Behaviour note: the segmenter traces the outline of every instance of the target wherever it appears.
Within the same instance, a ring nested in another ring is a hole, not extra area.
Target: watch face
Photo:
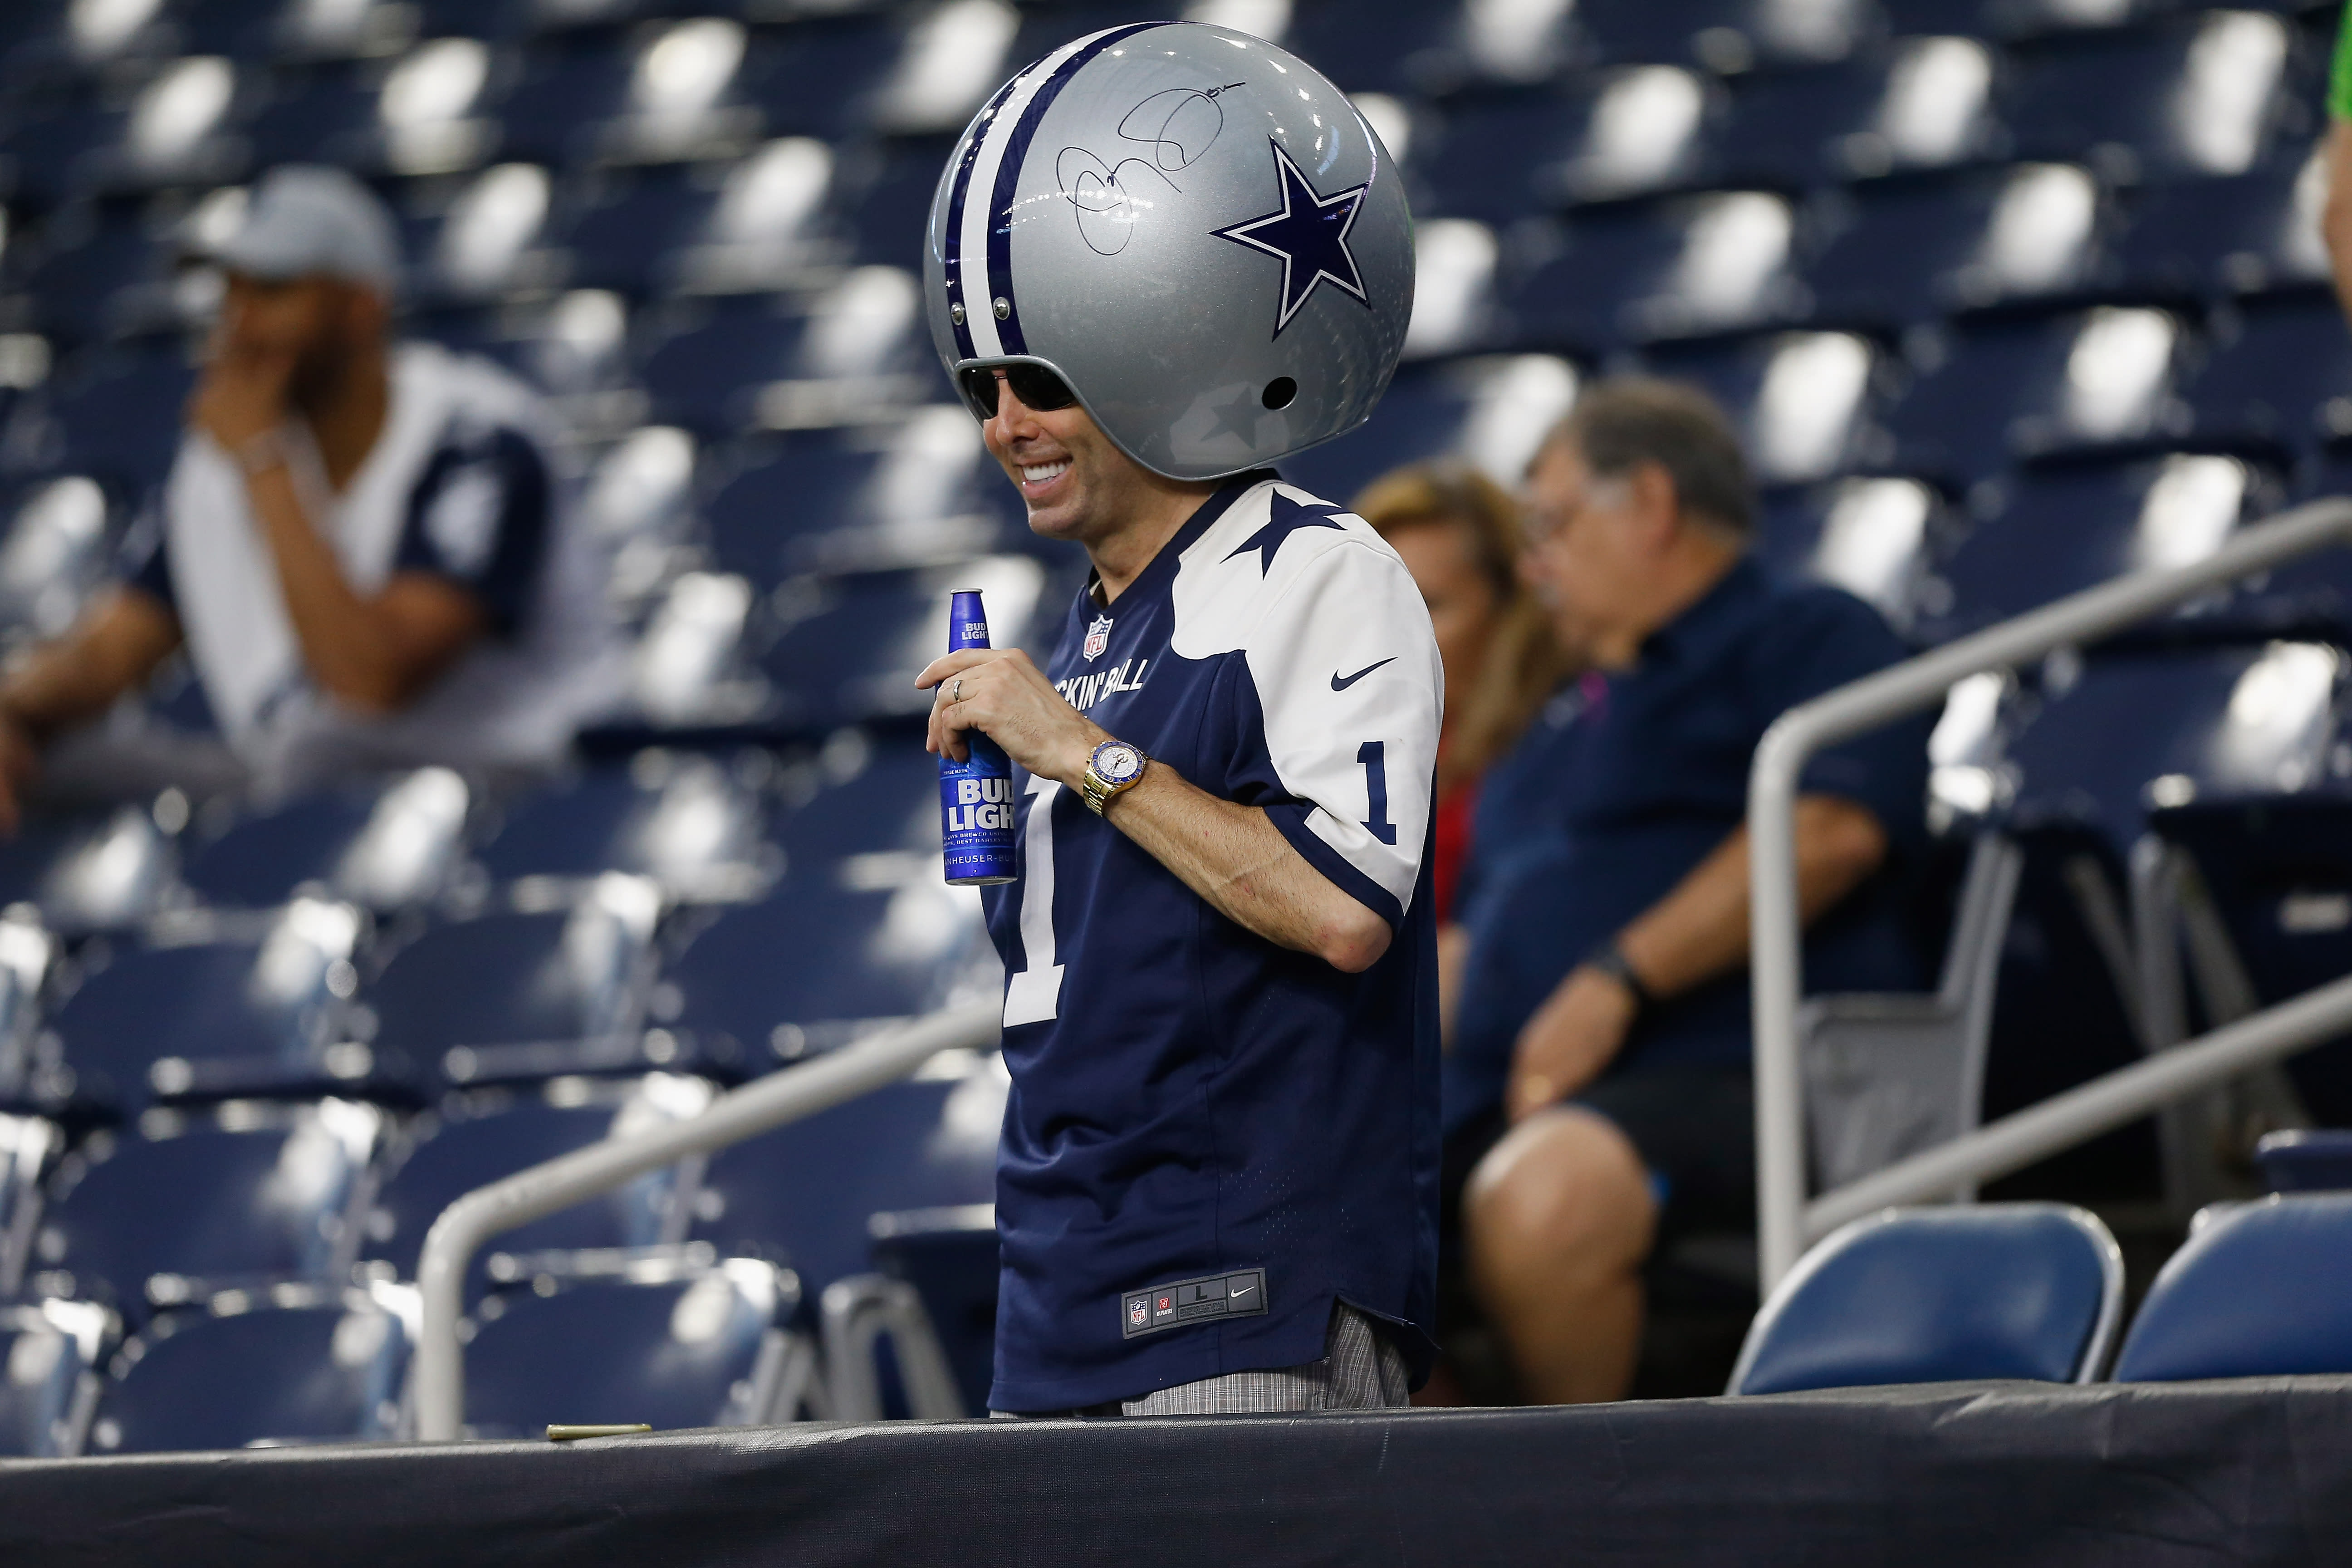
[[[1130,780],[1139,773],[1143,764],[1141,754],[1133,746],[1118,742],[1107,742],[1094,752],[1092,763],[1096,772],[1109,783],[1118,784]]]

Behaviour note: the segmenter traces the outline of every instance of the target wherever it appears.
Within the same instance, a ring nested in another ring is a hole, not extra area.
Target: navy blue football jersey
[[[993,1408],[1034,1412],[1090,1405],[1230,1373],[1318,1360],[1335,1298],[1387,1321],[1417,1371],[1426,1363],[1435,1272],[1438,1047],[1433,927],[1425,881],[1443,677],[1426,609],[1401,559],[1361,521],[1261,471],[1217,490],[1118,599],[1103,605],[1091,586],[1072,605],[1047,674],[1076,708],[1209,794],[1260,808],[1314,868],[1389,921],[1394,938],[1381,962],[1353,976],[1235,925],[1057,782],[1018,773],[1020,880],[984,891],[991,933],[1007,968],[1003,1053],[1013,1081],[999,1164],[997,1216],[1003,1252]]]

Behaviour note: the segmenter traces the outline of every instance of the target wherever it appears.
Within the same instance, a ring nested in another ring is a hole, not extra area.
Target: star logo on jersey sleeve
[[[1270,498],[1270,520],[1223,559],[1227,560],[1257,552],[1263,577],[1266,575],[1283,543],[1296,531],[1308,528],[1325,528],[1345,531],[1336,518],[1343,514],[1342,509],[1328,503],[1300,504],[1276,491]]]
[[[1278,142],[1271,142],[1282,198],[1282,210],[1212,232],[1219,237],[1279,258],[1284,265],[1276,338],[1322,283],[1327,282],[1369,307],[1367,296],[1347,238],[1370,187],[1363,184],[1326,197],[1318,192]]]

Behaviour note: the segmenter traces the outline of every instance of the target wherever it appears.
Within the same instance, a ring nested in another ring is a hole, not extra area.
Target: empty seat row
[[[2021,1378],[2054,1383],[2150,1382],[2352,1371],[2352,1194],[2279,1197],[2210,1212],[2164,1267],[2116,1347],[2124,1304],[2122,1254],[2104,1225],[2085,1211],[2056,1205],[2021,1204],[1890,1211],[1855,1222],[1822,1240],[1780,1285],[1756,1319],[1732,1379],[1732,1394],[1755,1394],[1856,1385]]]

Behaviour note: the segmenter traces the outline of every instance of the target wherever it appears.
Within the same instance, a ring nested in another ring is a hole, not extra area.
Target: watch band
[[[289,462],[288,447],[282,432],[275,427],[259,432],[232,448],[232,455],[245,476],[251,479]]]
[[[1611,976],[1625,988],[1633,1000],[1637,1017],[1653,1010],[1660,1000],[1642,980],[1623,952],[1617,938],[1612,937],[1583,960],[1584,966],[1595,969]]]
[[[1139,748],[1129,746],[1139,761],[1136,772],[1128,779],[1114,781],[1097,771],[1092,753],[1079,781],[1081,795],[1088,808],[1097,816],[1103,816],[1109,800],[1140,782],[1150,763],[1150,758]]]

